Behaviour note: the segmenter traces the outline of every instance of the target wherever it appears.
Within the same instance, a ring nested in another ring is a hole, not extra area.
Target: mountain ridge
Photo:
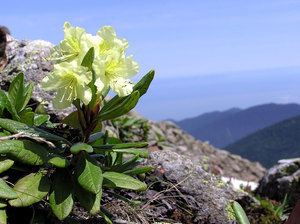
[[[179,121],[175,121],[176,124],[185,131],[189,133],[197,139],[204,141],[208,141],[216,147],[223,148],[248,135],[266,127],[272,125],[285,119],[300,115],[300,105],[295,103],[283,104],[268,103],[251,107],[244,109],[233,108],[222,112],[215,111],[210,113],[206,113],[193,118],[190,118]]]
[[[300,157],[300,116],[296,116],[282,121],[275,124],[267,127],[239,140],[232,144],[224,148],[231,153],[237,154],[252,161],[258,161],[264,166],[268,168],[276,164],[277,161],[281,159],[287,159],[291,158]]]

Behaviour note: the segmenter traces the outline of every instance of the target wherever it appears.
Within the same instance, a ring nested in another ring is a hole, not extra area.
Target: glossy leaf
[[[85,190],[77,183],[75,186],[76,195],[79,201],[81,206],[87,211],[91,214],[94,215],[98,214],[100,211],[100,203],[102,195],[102,188],[101,191],[99,193],[95,194]]]
[[[24,90],[23,97],[23,103],[21,109],[22,110],[26,107],[31,98],[34,86],[34,84],[33,83],[29,83],[25,88]]]
[[[9,112],[9,113],[13,118],[14,119],[19,119],[19,117],[14,106],[12,106],[10,101],[5,93],[1,90],[0,91],[0,115],[3,116],[5,115],[5,112]]]
[[[70,144],[67,140],[61,137],[50,133],[38,128],[30,126],[20,122],[9,119],[0,118],[0,127],[14,134],[22,132],[25,134],[29,136],[40,137],[47,139],[45,140],[63,141],[68,143],[69,144]]]
[[[97,163],[97,161],[87,153],[85,152],[81,152],[78,159],[75,170],[75,174],[77,178],[78,183],[82,186],[82,188],[90,192],[95,194],[99,193],[102,189],[102,184],[103,178],[101,169]]]
[[[70,149],[71,153],[73,154],[77,154],[81,151],[85,151],[89,153],[92,153],[93,151],[93,150],[92,146],[89,145],[85,143],[76,143],[78,144],[74,144]]]
[[[103,186],[110,188],[119,188],[128,189],[132,190],[143,191],[147,189],[147,185],[144,183],[132,177],[121,173],[113,172],[107,172],[103,173]]]
[[[140,97],[146,93],[154,77],[155,72],[156,71],[152,70],[146,74],[133,88],[133,91],[138,90],[140,94]]]
[[[6,209],[2,208],[0,210],[0,223],[3,224],[7,224],[7,218]]]
[[[81,128],[78,117],[78,110],[76,110],[71,113],[61,121],[61,122],[70,126],[74,128],[82,130],[81,129]],[[82,111],[80,111],[82,119],[82,122],[84,122],[83,115]],[[84,124],[85,126],[85,123]]]
[[[46,114],[35,114],[34,117],[34,124],[39,126],[50,120],[50,115]]]
[[[36,107],[35,112],[37,114],[47,114],[47,112],[43,105],[44,104],[40,104]]]
[[[141,168],[131,169],[133,170],[128,170],[122,173],[129,175],[136,175],[149,172],[153,170],[155,168],[153,167],[139,167]]]
[[[17,195],[13,189],[9,186],[8,185],[1,177],[0,179],[0,198],[5,199],[13,199],[17,198]]]
[[[4,114],[3,113],[5,109],[9,110],[7,109],[10,105],[10,103],[6,94],[0,89],[0,114]]]
[[[154,70],[152,70],[146,74],[133,88],[133,92],[137,90],[138,92],[139,90],[139,97],[140,97],[146,93],[150,84],[152,81],[154,77]],[[116,95],[116,96],[111,99],[108,103],[106,103],[102,109],[103,112],[114,109],[115,108],[124,102],[129,96],[124,97],[120,97]]]
[[[4,199],[0,199],[0,208],[8,207],[7,206],[7,204],[5,200]],[[1,222],[0,221],[0,223],[1,223]]]
[[[139,154],[138,154],[134,156],[133,156],[120,164],[116,165],[112,167],[111,167],[110,171],[121,172],[125,171],[127,167],[128,167],[136,162],[139,157]],[[119,152],[118,154],[120,154]]]
[[[140,96],[139,91],[135,91],[128,96],[120,105],[112,109],[104,111],[103,108],[100,112],[96,119],[98,119],[101,121],[114,119],[114,118],[118,117],[127,113],[132,109],[134,108],[138,101]]]
[[[9,205],[16,207],[24,207],[29,206],[33,204],[42,200],[48,193],[49,192],[51,183],[47,176],[41,173],[31,173],[18,181],[13,188],[16,193],[18,197],[15,199],[9,201]]]
[[[234,201],[233,204],[233,209],[237,219],[238,220],[240,224],[250,224],[250,223],[244,210],[238,202]]]
[[[100,132],[94,134],[92,134],[89,139],[89,142],[87,143],[94,143],[95,142],[104,136],[104,133]]]
[[[94,52],[94,47],[91,47],[86,54],[83,59],[81,65],[82,66],[89,68],[90,71],[92,71],[92,65],[94,60],[95,50]]]
[[[3,158],[3,156],[0,160],[0,173],[2,173],[9,169],[14,163],[14,161],[10,159],[6,158]]]
[[[12,81],[9,88],[8,93],[8,97],[13,106],[16,108],[17,113],[21,111],[23,104],[24,82],[24,75],[23,73],[19,73]]]
[[[53,189],[49,197],[50,206],[54,214],[58,219],[62,220],[66,218],[70,213],[72,210],[74,202],[73,197],[73,183],[69,174],[63,169],[61,170],[57,170],[52,187]]]
[[[21,141],[19,140],[6,140],[4,141],[0,141],[0,153],[9,155],[8,156],[8,157],[19,161],[19,162],[31,165],[41,165],[48,161],[49,154],[47,150],[44,147],[37,143],[26,140]]]
[[[117,144],[113,144],[103,145],[95,146],[99,149],[117,149],[134,148],[143,148],[148,146],[149,144],[146,142],[140,142],[138,143],[129,143]]]
[[[28,125],[33,125],[34,123],[34,118],[35,114],[32,112],[28,112],[21,115],[23,116],[20,116],[20,120],[19,121]]]
[[[144,150],[136,148],[132,148],[116,149],[108,149],[98,148],[98,146],[94,146],[94,152],[97,153],[102,154],[106,151],[115,152],[120,152],[130,154],[139,154],[140,157],[144,158],[148,158],[149,153],[148,150]]]
[[[58,156],[52,158],[47,162],[59,168],[65,168],[69,166],[70,165],[70,161],[64,158],[62,158]]]

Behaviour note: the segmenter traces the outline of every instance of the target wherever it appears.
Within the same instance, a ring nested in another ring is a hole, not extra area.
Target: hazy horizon
[[[64,38],[62,28],[65,21],[69,21],[71,25],[85,28],[88,33],[95,34],[103,25],[111,25],[116,31],[118,37],[122,37],[128,40],[129,44],[127,55],[133,54],[133,59],[139,63],[140,71],[133,81],[137,81],[151,69],[156,69],[156,76],[148,92],[140,101],[136,109],[144,116],[152,120],[181,119],[195,116],[216,110],[225,110],[235,107],[243,108],[265,103],[300,103],[300,92],[297,88],[300,81],[300,9],[300,1],[292,0],[280,0],[276,1],[262,0],[245,1],[231,0],[202,1],[192,0],[186,2],[178,0],[129,1],[113,0],[109,1],[95,0],[78,1],[73,0],[42,2],[36,0],[20,1],[13,0],[1,2],[0,25],[5,25],[10,29],[13,37],[20,40],[25,39],[33,40],[40,39],[57,44]]]
[[[141,98],[136,108],[139,113],[149,119],[158,121],[167,119],[180,120],[198,116],[204,113],[215,111],[222,111],[234,108],[245,109],[249,107],[269,103],[285,104],[290,103],[300,103],[300,90],[299,86],[300,80],[300,67],[290,67],[288,68],[278,68],[259,70],[219,73],[197,76],[184,76],[171,79],[165,78],[155,79],[149,89],[147,94]],[[156,111],[154,108],[160,108]]]

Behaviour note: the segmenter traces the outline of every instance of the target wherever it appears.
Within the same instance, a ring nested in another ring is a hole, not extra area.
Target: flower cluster
[[[132,92],[133,84],[129,79],[137,73],[139,69],[138,63],[131,59],[132,56],[125,57],[125,51],[129,44],[125,39],[117,37],[113,28],[109,26],[105,26],[100,29],[95,36],[86,33],[84,29],[79,27],[72,27],[69,22],[66,22],[63,27],[65,38],[59,45],[54,48],[53,59],[55,63],[53,71],[41,81],[41,87],[47,91],[58,91],[53,100],[53,106],[57,109],[63,109],[71,105],[74,100],[80,99],[83,104],[88,105],[92,98],[93,93],[90,87],[94,84],[97,90],[96,94],[101,94],[111,88],[119,97],[127,96]],[[95,54],[92,66],[92,70],[86,67],[82,66],[82,62],[86,54],[93,46]]]

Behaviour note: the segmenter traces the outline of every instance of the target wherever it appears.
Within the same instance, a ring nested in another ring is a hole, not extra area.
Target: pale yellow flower
[[[101,40],[100,37],[96,36],[92,36],[91,34],[86,34],[85,30],[83,28],[77,27],[76,28],[72,26],[69,22],[65,22],[64,27],[63,27],[65,39],[55,48],[54,53],[52,56],[56,62],[61,62],[66,61],[70,62],[74,60],[77,60],[79,64],[81,63],[83,58],[87,52],[91,47],[98,47]]]
[[[57,92],[53,100],[53,104],[54,108],[59,109],[63,109],[69,107],[75,99],[79,99],[86,105],[89,103],[92,97],[92,92],[88,85],[92,79],[92,72],[88,71],[88,68],[82,66],[78,66],[76,63],[62,62],[54,66],[54,70],[47,76],[43,79],[40,85],[44,90],[49,91],[57,91]]]
[[[132,91],[133,87],[133,83],[128,79],[135,75],[139,70],[138,63],[131,59],[131,56],[125,58],[125,49],[129,46],[127,41],[125,39],[116,37],[116,34],[113,28],[109,26],[104,26],[98,31],[97,36],[99,36],[101,40],[100,44],[96,52],[96,57],[93,64],[93,69],[96,74],[96,80],[95,84],[97,87],[98,94],[110,88],[119,96],[121,97],[129,95]]]

